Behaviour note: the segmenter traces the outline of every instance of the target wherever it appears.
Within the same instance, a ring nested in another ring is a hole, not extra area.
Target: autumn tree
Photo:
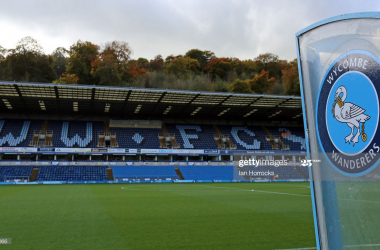
[[[215,54],[213,52],[209,51],[202,51],[198,49],[192,49],[187,52],[186,53],[184,57],[188,57],[194,59],[195,59],[199,62],[200,66],[199,71],[203,70],[204,68],[211,59],[215,58]]]
[[[58,79],[54,81],[53,82],[53,83],[64,84],[77,84],[79,79],[75,74],[67,74],[63,73],[61,77]]]
[[[198,73],[199,67],[200,67],[199,63],[196,59],[192,59],[188,57],[179,57],[181,58],[176,58],[167,65],[166,66],[166,71],[170,74],[174,74],[177,76],[188,77],[190,73]]]
[[[273,77],[269,78],[269,72],[264,70],[262,70],[260,74],[257,75],[250,81],[249,82],[251,86],[252,91],[259,94],[268,93],[274,85],[275,83],[275,78]]]
[[[251,88],[251,86],[249,80],[241,80],[237,79],[232,83],[230,84],[228,88],[229,92],[240,93],[250,93],[250,94],[254,93]]]
[[[0,45],[0,62],[4,60],[6,55],[7,51],[5,48]]]
[[[5,58],[7,51],[5,48],[0,45],[0,79],[2,79],[2,71],[4,64]]]
[[[143,75],[147,74],[147,72],[144,68],[140,68],[138,63],[139,62],[135,60],[131,60],[125,70],[126,77],[127,81],[129,81],[137,79]]]
[[[205,67],[206,72],[210,74],[213,78],[214,80],[218,75],[221,79],[225,79],[229,72],[230,72],[235,69],[236,69],[239,64],[240,61],[236,58],[212,58]]]
[[[53,56],[44,54],[42,46],[38,44],[37,40],[29,36],[23,38],[19,40],[14,49],[7,50],[7,54],[2,63],[2,78],[5,80],[11,80],[22,81],[31,82],[29,81],[38,82],[51,82],[57,78],[54,69],[54,63],[55,61]]]
[[[218,92],[228,92],[229,90],[229,84],[221,79],[220,77],[216,77],[213,81],[213,85],[212,87],[213,91]]]
[[[63,47],[58,47],[53,51],[52,56],[54,57],[55,61],[54,69],[56,73],[57,76],[61,77],[63,73],[67,72],[66,71],[66,67],[67,61],[69,55],[69,51]]]
[[[256,75],[257,71],[255,62],[252,60],[242,60],[239,65],[240,69],[238,70],[241,72],[239,78],[243,80],[250,79],[251,79]]]
[[[264,70],[269,72],[269,77],[274,77],[278,79],[282,78],[281,77],[281,64],[278,56],[271,53],[267,53],[265,54],[261,54],[257,57],[254,60],[254,61],[256,65],[256,72],[260,72]]]
[[[149,67],[149,60],[145,58],[141,58],[141,57],[137,59],[138,66],[141,68],[148,69]]]
[[[297,59],[294,59],[294,60],[290,62],[288,67],[284,68],[282,71],[282,82],[285,89],[285,93],[289,95],[296,95],[300,96],[300,86],[299,75],[298,70]]]
[[[131,53],[132,55],[132,50],[127,42],[119,41],[113,41],[111,42],[107,42],[104,47],[102,54],[106,54],[113,55],[118,65],[122,67],[125,67],[130,59]]]
[[[163,71],[165,67],[165,64],[163,59],[161,55],[157,55],[153,60],[150,60],[148,69],[151,71],[157,71],[155,72]]]
[[[99,84],[102,85],[118,85],[121,83],[122,79],[122,72],[119,72],[118,63],[115,56],[111,53],[103,53],[97,58],[91,62],[92,72],[91,70],[91,75],[98,79],[99,79]]]
[[[69,53],[69,57],[67,60],[67,67],[66,72],[69,74],[75,74],[79,78],[78,83],[81,84],[98,84],[100,80],[91,74],[93,69],[91,64],[95,62],[98,58],[99,54],[99,46],[96,45],[88,41],[83,42],[79,40],[70,47]]]
[[[132,51],[128,44],[128,43],[120,41],[113,41],[105,44],[104,48],[96,59],[91,64],[92,69],[91,73],[95,78],[99,79],[99,84],[104,85],[120,85],[124,81],[129,79],[126,73],[130,59]]]
[[[184,57],[183,55],[179,55],[175,56],[173,54],[168,56],[165,58],[165,59],[164,63],[165,67],[169,65],[174,59],[180,59]]]

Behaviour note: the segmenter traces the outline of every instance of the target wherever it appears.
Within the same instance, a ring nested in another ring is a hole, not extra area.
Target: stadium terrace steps
[[[32,182],[37,180],[38,172],[39,172],[39,168],[34,168],[33,167],[32,172],[30,176],[30,181]]]
[[[290,128],[278,127],[274,127],[272,128],[268,128],[274,136],[280,138],[282,142],[288,146],[288,150],[295,151],[302,150],[306,150],[306,143],[304,131],[302,128]]]
[[[107,179],[110,180],[114,180],[113,172],[112,168],[107,168]]]
[[[179,180],[185,180],[185,179],[181,172],[179,168],[175,168],[175,172],[176,172],[179,178]]]
[[[213,127],[213,128],[217,136],[219,136],[220,139],[222,136],[222,134],[219,129],[215,124]],[[214,138],[216,141],[218,145],[218,149],[222,148],[222,145],[220,140],[218,140],[214,135]]]
[[[306,179],[310,178],[309,177],[299,169],[298,168],[294,168],[294,170],[295,170],[302,176]]]
[[[307,177],[308,180],[309,178],[309,167],[300,166],[296,166],[296,169],[302,172],[303,174],[303,175]]]
[[[163,124],[161,128],[162,132],[163,133],[158,135],[158,136],[160,143],[160,148],[167,148],[178,149],[180,148],[180,144],[178,143],[176,139],[175,134],[169,134],[167,129],[165,125]]]
[[[267,138],[266,139],[271,146],[273,150],[274,148],[275,150],[275,145],[273,139],[272,140],[273,136],[267,128],[263,127],[262,127],[264,131],[267,135]]]

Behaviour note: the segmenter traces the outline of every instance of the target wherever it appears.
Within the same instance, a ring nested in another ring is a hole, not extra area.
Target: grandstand
[[[6,182],[23,180],[41,182],[109,182],[136,181],[140,182],[169,181],[221,181],[290,180],[308,180],[308,169],[300,164],[300,160],[305,158],[305,136],[303,131],[301,98],[292,96],[281,96],[146,89],[28,83],[0,82],[0,182]],[[275,173],[274,177],[241,176],[241,172],[234,162],[248,158],[274,160],[287,160],[291,163],[287,166],[277,167],[259,166],[249,170],[260,171],[271,171]]]

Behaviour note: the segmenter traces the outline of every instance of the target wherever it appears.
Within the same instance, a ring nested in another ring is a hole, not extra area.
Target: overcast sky
[[[279,55],[281,59],[293,60],[296,56],[295,43],[295,33],[311,24],[326,18],[341,14],[366,11],[380,11],[380,0],[362,0],[358,1],[348,0],[341,1],[315,0],[206,0],[157,0],[153,1],[145,0],[90,0],[1,0],[0,5],[0,45],[6,48],[13,48],[18,40],[26,36],[31,36],[38,40],[43,47],[46,53],[51,53],[56,47],[69,47],[78,40],[89,41],[99,45],[115,40],[128,42],[133,50],[132,58],[144,57],[150,59],[159,54],[163,56],[183,54],[193,48],[213,51],[217,57],[236,57],[240,59],[253,59],[259,54],[269,52]]]

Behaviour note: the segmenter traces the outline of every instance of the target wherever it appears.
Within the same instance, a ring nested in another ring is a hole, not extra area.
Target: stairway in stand
[[[180,144],[178,143],[177,142],[175,138],[175,134],[169,134],[165,125],[163,124],[161,128],[162,132],[163,133],[158,135],[158,136],[160,143],[160,148],[170,148],[175,149],[180,148]]]
[[[39,168],[33,168],[30,178],[30,181],[33,182],[37,180],[38,172],[39,172]]]
[[[112,181],[113,180],[114,180],[113,172],[112,168],[107,168],[107,179]]]
[[[216,134],[215,136],[214,134],[214,138],[217,143],[218,147],[218,149],[221,149],[222,147],[221,141],[220,139],[222,138],[222,134],[219,129],[215,124],[213,127],[213,128]]]
[[[175,170],[180,180],[184,180],[185,179],[179,168],[175,168]]]
[[[310,179],[306,176],[308,175],[305,175],[302,171],[297,168],[294,168],[294,170],[295,170],[302,176],[306,179]]]

